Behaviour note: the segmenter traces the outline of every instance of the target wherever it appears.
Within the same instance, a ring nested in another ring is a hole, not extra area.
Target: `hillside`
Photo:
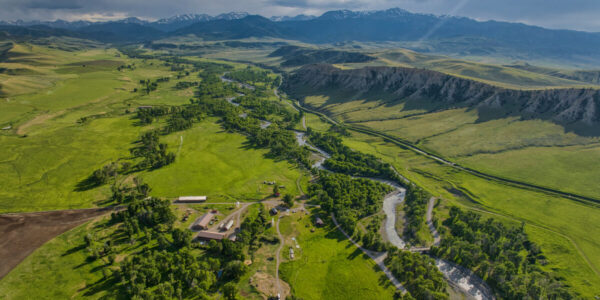
[[[600,91],[593,89],[563,89],[527,91],[505,89],[474,81],[451,76],[433,71],[409,68],[370,67],[354,70],[341,70],[329,65],[311,65],[298,70],[286,82],[285,89],[292,93],[309,89],[317,94],[330,90],[341,91],[352,99],[379,99],[383,96],[388,99],[388,106],[405,102],[405,106],[414,109],[423,109],[430,112],[458,108],[476,109],[478,113],[478,123],[495,119],[517,116],[523,119],[535,119],[550,120],[582,135],[600,135]]]
[[[303,67],[290,75],[284,82],[284,89],[293,97],[300,100],[303,104],[323,112],[339,121],[388,134],[400,138],[426,150],[470,168],[498,176],[597,198],[600,197],[600,191],[594,183],[600,178],[591,164],[600,158],[598,111],[599,91],[592,89],[557,89],[526,91],[505,89],[432,71],[406,68],[370,67],[359,69],[341,70],[328,65],[313,65]]]

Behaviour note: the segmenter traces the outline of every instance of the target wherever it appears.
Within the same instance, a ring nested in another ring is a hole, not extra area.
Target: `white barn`
[[[177,202],[184,203],[191,203],[204,202],[208,199],[207,198],[206,196],[180,196],[179,198],[178,196]]]

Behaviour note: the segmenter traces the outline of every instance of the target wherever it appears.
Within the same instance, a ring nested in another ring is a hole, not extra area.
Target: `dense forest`
[[[332,156],[324,162],[324,166],[329,170],[354,176],[388,179],[399,183],[403,182],[388,163],[383,162],[375,156],[355,151],[348,147],[342,144],[342,139],[338,136],[331,133],[324,133],[308,130],[309,139],[315,146],[330,154]]]
[[[171,209],[169,201],[155,198],[149,198],[142,200],[135,200],[123,210],[112,214],[111,218],[99,228],[115,231],[112,235],[101,232],[87,234],[83,242],[89,253],[89,260],[102,260],[107,263],[102,266],[104,277],[101,282],[114,296],[121,295],[131,299],[180,299],[184,298],[203,299],[219,291],[223,292],[225,299],[235,299],[237,292],[236,283],[248,268],[243,262],[247,254],[251,254],[258,249],[267,238],[263,237],[265,229],[270,225],[269,218],[263,206],[259,206],[255,213],[250,213],[242,224],[236,243],[226,239],[222,241],[212,241],[206,245],[192,244],[192,231],[173,227],[176,218]],[[122,261],[118,262],[118,256],[125,256]]]
[[[424,245],[426,241],[422,240],[417,234],[421,229],[425,227],[425,215],[426,213],[428,200],[430,196],[429,194],[419,187],[414,185],[408,185],[406,189],[406,194],[403,209],[405,213],[405,220],[403,234],[404,238],[409,242],[415,244]]]
[[[403,285],[407,289],[408,293],[402,296],[403,299],[448,299],[448,295],[446,291],[447,283],[437,268],[433,259],[425,255],[408,251],[404,251],[393,247],[388,253],[388,257],[384,260],[386,265],[394,275]]]
[[[449,260],[472,270],[489,284],[498,294],[501,298],[510,299],[571,299],[578,298],[561,281],[542,269],[541,265],[545,263],[545,258],[538,246],[528,239],[523,226],[517,227],[508,227],[492,218],[482,219],[480,215],[470,211],[466,212],[453,206],[450,210],[450,217],[442,223],[450,229],[450,235],[443,239],[439,247],[432,247],[431,251],[432,255]]]
[[[369,179],[354,179],[347,175],[334,173],[320,172],[317,181],[310,185],[308,189],[308,196],[316,202],[320,204],[322,209],[330,213],[334,213],[338,221],[344,230],[350,235],[354,234],[357,222],[364,217],[377,213],[381,210],[384,196],[393,189],[388,186]]]

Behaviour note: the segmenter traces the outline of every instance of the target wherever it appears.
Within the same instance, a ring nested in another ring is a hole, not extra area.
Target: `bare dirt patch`
[[[99,208],[95,209],[85,209],[42,212],[10,214],[6,214],[0,215],[0,258],[0,280],[29,255],[35,250],[51,239],[87,221],[104,214],[111,212],[113,208]]]
[[[50,119],[57,116],[62,114],[65,111],[61,111],[51,114],[45,114],[39,115],[27,122],[18,127],[17,134],[21,135],[25,134],[27,129],[32,126],[35,125],[41,124]]]
[[[259,292],[264,299],[269,299],[269,297],[275,297],[278,293],[278,288],[274,277],[270,274],[258,271],[252,276],[250,280],[250,284]],[[281,299],[286,299],[290,292],[290,288],[288,284],[282,280],[280,280],[281,290],[282,290]]]

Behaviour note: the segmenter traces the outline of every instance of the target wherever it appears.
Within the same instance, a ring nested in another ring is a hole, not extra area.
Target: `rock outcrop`
[[[467,79],[456,77],[433,71],[410,68],[388,67],[366,67],[361,69],[341,70],[330,65],[320,64],[306,66],[289,75],[283,88],[291,95],[302,97],[310,94],[349,95],[355,99],[377,100],[386,99],[391,102],[407,102],[411,107],[432,110],[439,110],[465,107],[478,110],[481,118],[486,119],[513,116],[520,116],[525,119],[543,119],[567,126],[571,130],[582,133],[600,129],[600,90],[592,89],[574,89],[518,90],[506,89]],[[335,99],[336,102],[347,99]]]

